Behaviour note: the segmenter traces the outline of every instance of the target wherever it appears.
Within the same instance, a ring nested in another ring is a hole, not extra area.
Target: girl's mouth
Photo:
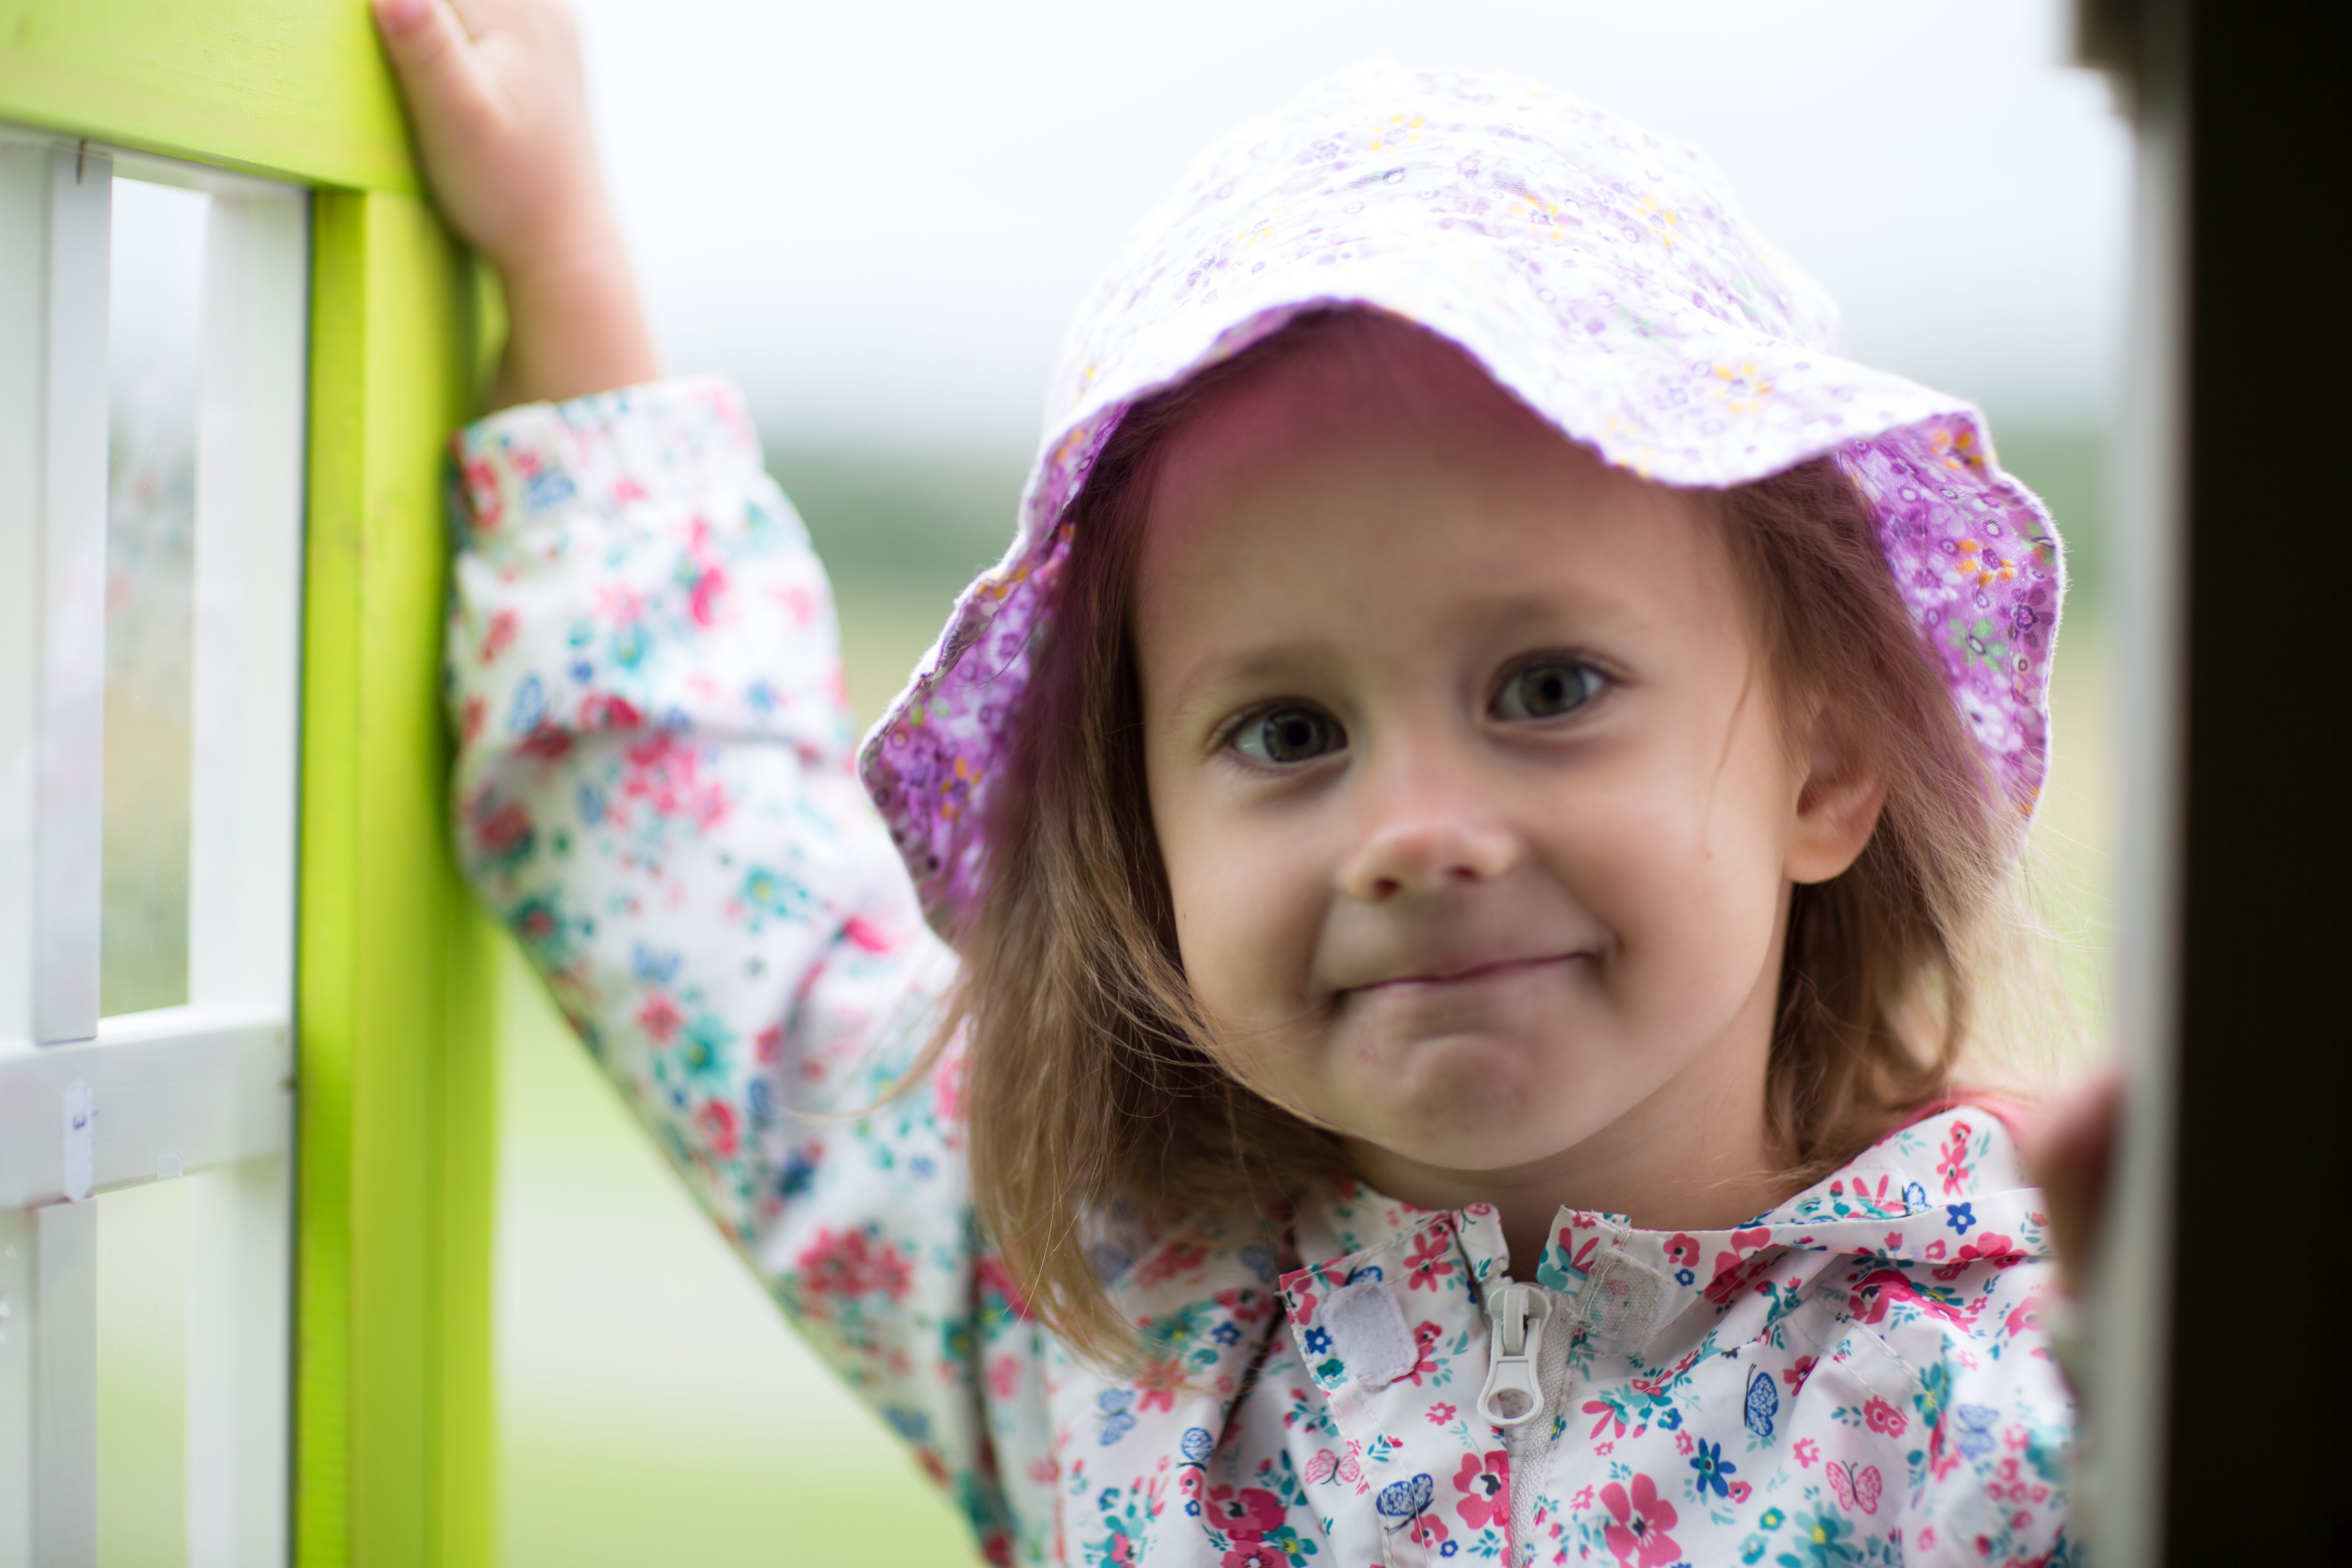
[[[1460,965],[1438,965],[1426,972],[1399,976],[1350,988],[1360,994],[1405,994],[1499,979],[1574,961],[1589,955],[1578,951],[1562,953]]]

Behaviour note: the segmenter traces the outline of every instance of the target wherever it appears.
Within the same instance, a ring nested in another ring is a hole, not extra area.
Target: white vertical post
[[[197,429],[192,699],[189,999],[192,1004],[291,1011],[308,294],[307,195],[289,191],[215,191],[207,224],[203,351]]]
[[[31,1211],[36,1233],[33,1352],[35,1356],[33,1559],[39,1568],[95,1568],[97,1558],[97,1472],[96,1356],[97,1305],[96,1204],[86,1201],[54,1204]]]
[[[197,437],[192,718],[189,1002],[291,1015],[308,289],[307,197],[298,191],[215,189],[208,219],[203,358]],[[287,1400],[290,1377],[289,1162],[280,1155],[192,1175],[189,1194],[185,1501],[188,1568],[237,1568],[286,1562]]]
[[[32,1528],[34,1485],[34,1296],[36,1244],[34,1216],[30,1210],[0,1211],[0,1568],[33,1568]]]
[[[99,1005],[107,427],[107,316],[111,161],[68,147],[0,148],[0,547],[11,569],[0,572],[0,1052],[95,1036]],[[96,1551],[96,1205],[69,1202],[0,1216],[0,1566],[92,1568]],[[47,1121],[63,1176],[68,1141],[62,1102]]]
[[[188,1568],[261,1568],[286,1562],[287,1405],[290,1375],[289,1331],[289,1162],[282,1154],[189,1176],[185,1500]]]
[[[112,168],[110,158],[79,149],[49,149],[46,258],[47,328],[40,353],[43,406],[38,415],[38,626],[32,949],[33,1036],[41,1044],[94,1037],[100,1011],[108,413],[108,289]]]

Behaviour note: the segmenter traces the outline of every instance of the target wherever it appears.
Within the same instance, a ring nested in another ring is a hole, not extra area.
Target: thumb
[[[465,28],[446,0],[371,0],[376,25],[421,136],[430,142],[443,128],[473,121],[490,110],[495,88]]]

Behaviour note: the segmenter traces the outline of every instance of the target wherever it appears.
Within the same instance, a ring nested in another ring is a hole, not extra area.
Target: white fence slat
[[[32,952],[33,1036],[42,1043],[90,1038],[96,1031],[100,1007],[108,419],[108,288],[112,160],[77,148],[50,148],[46,271],[48,318],[41,359],[45,407],[41,423],[38,633]]]
[[[97,1558],[97,1204],[58,1203],[32,1211],[35,1233],[33,1558],[38,1568],[95,1568]]]

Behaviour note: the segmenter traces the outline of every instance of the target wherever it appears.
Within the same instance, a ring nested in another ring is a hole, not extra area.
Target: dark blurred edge
[[[2341,1373],[2326,1330],[2352,1320],[2340,1289],[2342,1247],[2313,1245],[2311,1207],[2344,1195],[2343,1058],[2352,1039],[2345,979],[2352,965],[2352,639],[2347,639],[2343,560],[2352,524],[2343,464],[2352,423],[2352,303],[2346,203],[2352,200],[2352,6],[2336,0],[2193,0],[2184,50],[2188,204],[2188,735],[2181,933],[2179,1178],[2166,1528],[2169,1563],[2242,1561],[2250,1539],[2224,1500],[2264,1499],[2261,1554],[2274,1561],[2322,1563],[2347,1532],[2345,1494],[2326,1479],[2340,1449]],[[2248,1307],[2285,1363],[2280,1399],[2249,1403],[2233,1332]]]
[[[2125,988],[2147,987],[2154,1003],[2122,1173],[2169,1193],[2162,1226],[2104,1260],[2099,1333],[2154,1330],[2146,1355],[2107,1355],[2091,1405],[2100,1458],[2134,1455],[2100,1477],[2098,1563],[2339,1562],[2323,1542],[2346,1531],[2338,1468],[2342,1247],[2323,1241],[2344,1184],[2343,1060],[2352,1041],[2342,980],[2352,960],[2352,641],[2346,638],[2341,560],[2352,517],[2340,469],[2352,416],[2352,288],[2347,288],[2347,197],[2352,197],[2352,8],[2336,0],[2084,0],[2079,11],[2084,55],[2115,72],[2138,122],[2144,167],[2139,289],[2170,313],[2140,319],[2143,416],[2127,424],[2118,549],[2164,555],[2123,595],[2124,640],[2154,665],[2152,690],[2170,689],[2173,712],[2142,727],[2161,743],[2133,759],[2158,771],[2130,784],[2160,830],[2134,847],[2176,868],[2155,876],[2154,941],[2126,948]],[[2169,1171],[2135,1163],[2135,1147],[2169,1149]],[[2144,1415],[2157,1431],[2117,1430],[2126,1408]],[[2135,641],[2170,622],[2174,638]]]

